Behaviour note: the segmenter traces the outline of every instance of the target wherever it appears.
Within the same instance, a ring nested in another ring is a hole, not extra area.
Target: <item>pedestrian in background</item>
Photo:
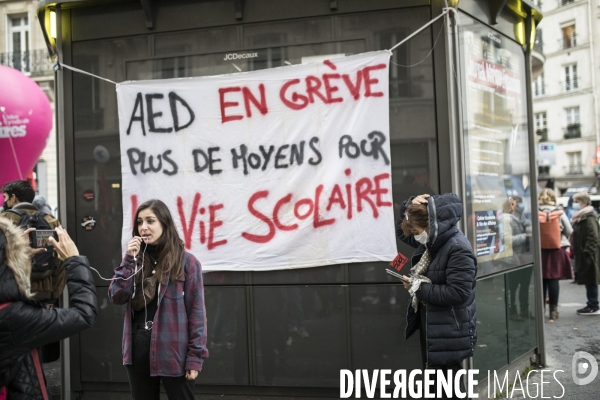
[[[571,219],[574,229],[572,238],[575,261],[576,278],[577,284],[586,286],[587,304],[584,308],[577,310],[577,314],[582,315],[600,315],[598,297],[598,286],[600,283],[600,253],[599,230],[598,216],[592,207],[590,196],[584,192],[578,192],[573,197],[573,206],[574,212]]]
[[[47,203],[45,198],[43,196],[39,195],[35,195],[34,199],[32,203],[38,210],[43,212],[49,215],[53,216],[53,213],[50,207]]]
[[[559,280],[573,278],[569,256],[567,251],[570,245],[569,238],[572,232],[572,227],[564,211],[558,207],[555,192],[551,189],[547,189],[542,190],[538,197],[540,225],[540,232],[542,248],[542,262],[543,292],[544,300],[548,295],[549,303],[549,321],[552,322],[559,317],[558,307],[559,295]]]
[[[512,256],[504,257],[501,262],[505,263],[510,267],[521,265],[520,256],[529,252],[530,247],[531,229],[530,223],[524,215],[525,209],[525,204],[522,197],[518,196],[513,196],[506,201],[503,207],[503,219],[507,217],[511,228],[510,233],[513,253]],[[509,314],[511,319],[515,321],[524,321],[533,318],[533,314],[529,308],[529,292],[532,275],[531,271],[524,269],[513,272],[508,282],[510,302],[510,309]],[[517,297],[519,301],[519,308],[517,308]]]
[[[67,285],[70,299],[70,307],[50,309],[44,307],[42,303],[32,298],[30,278],[32,250],[29,245],[28,236],[29,231],[24,231],[5,218],[0,216],[0,389],[5,387],[7,399],[48,399],[45,380],[36,348],[66,338],[92,326],[97,316],[97,303],[95,287],[87,258],[79,255],[78,249],[65,231],[60,227],[56,228],[58,242],[51,238],[52,244],[65,265]]]
[[[120,266],[115,269],[115,273],[109,288],[109,297],[114,304],[126,304],[123,334],[123,362],[126,367],[134,400],[159,400],[161,382],[170,400],[194,400],[194,381],[208,355],[207,344],[207,329],[201,263],[191,254],[185,251],[183,242],[179,236],[170,212],[166,205],[160,200],[149,200],[138,207],[134,220],[133,237],[128,244],[127,251]]]

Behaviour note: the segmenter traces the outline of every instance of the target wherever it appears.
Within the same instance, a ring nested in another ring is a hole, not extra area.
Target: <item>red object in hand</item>
[[[398,254],[395,258],[389,265],[397,271],[400,271],[408,261],[408,258],[401,253],[398,253]]]

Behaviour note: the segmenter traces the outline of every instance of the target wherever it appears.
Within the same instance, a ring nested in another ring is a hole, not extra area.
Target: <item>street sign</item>
[[[549,166],[556,165],[556,144],[552,143],[543,142],[538,144],[538,166]]]

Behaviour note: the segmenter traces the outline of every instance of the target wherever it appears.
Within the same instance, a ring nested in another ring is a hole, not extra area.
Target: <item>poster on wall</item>
[[[525,81],[525,62],[523,50],[519,45],[487,27],[465,16],[461,36],[461,55],[463,87],[462,92],[465,102],[463,117],[465,141],[465,154],[467,177],[466,199],[468,223],[468,234],[478,259],[480,276],[533,262],[529,244],[531,233],[531,210],[528,132]]]
[[[199,259],[205,271],[254,271],[309,267],[344,263],[392,260],[396,254],[391,182],[389,125],[388,52],[374,52],[312,63],[237,74],[181,79],[124,82],[117,86],[122,170],[123,215],[122,246],[131,239],[136,208],[149,199],[160,199],[168,206],[187,249]]]

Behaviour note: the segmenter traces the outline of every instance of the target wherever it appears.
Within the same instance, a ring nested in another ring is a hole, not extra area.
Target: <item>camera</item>
[[[49,242],[49,238],[52,237],[58,242],[58,238],[57,233],[53,230],[36,230],[29,233],[30,243],[31,247],[34,248],[48,247],[52,247],[51,243]]]

